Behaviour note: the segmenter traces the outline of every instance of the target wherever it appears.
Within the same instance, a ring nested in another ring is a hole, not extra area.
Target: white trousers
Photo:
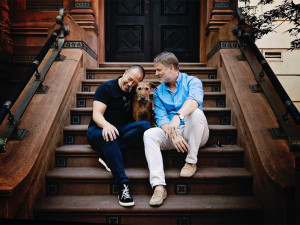
[[[165,132],[161,128],[155,127],[156,128],[151,128],[144,132],[144,137],[145,153],[150,173],[150,183],[152,187],[159,185],[166,185],[165,178],[163,162],[161,150],[172,150],[176,149],[171,140],[167,140]],[[178,129],[178,133],[186,140],[190,147],[187,153],[186,162],[193,164],[197,163],[197,157],[198,151],[201,146],[205,145],[209,137],[209,131],[207,121],[205,116],[202,110],[196,109],[194,112],[184,118],[185,125],[181,125]]]

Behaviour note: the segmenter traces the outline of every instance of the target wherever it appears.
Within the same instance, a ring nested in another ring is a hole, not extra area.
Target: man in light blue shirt
[[[162,204],[167,195],[165,184],[166,186],[161,150],[170,150],[175,149],[179,152],[183,153],[187,152],[186,162],[180,173],[180,177],[190,177],[195,174],[197,167],[197,156],[199,148],[207,142],[209,134],[208,124],[203,112],[203,93],[202,82],[197,78],[188,75],[179,71],[179,63],[177,58],[172,52],[162,52],[154,58],[154,64],[158,78],[161,84],[155,89],[154,96],[154,108],[157,127],[147,130],[144,134],[145,153],[150,173],[150,183],[155,192],[149,202],[150,206],[157,206]]]

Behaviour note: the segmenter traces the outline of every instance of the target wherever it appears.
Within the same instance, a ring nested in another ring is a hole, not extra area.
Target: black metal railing
[[[291,151],[300,151],[300,114],[283,87],[268,63],[258,48],[253,40],[249,31],[249,27],[245,23],[245,17],[242,13],[242,9],[238,8],[237,11],[237,15],[239,23],[233,29],[233,33],[237,36],[239,45],[244,57],[245,57],[249,64],[255,76],[256,82],[257,80],[257,85],[252,85],[252,92],[259,91],[264,93],[277,119],[278,125],[279,123],[279,128],[275,128],[271,129],[272,134],[274,138],[287,138]],[[285,108],[285,111],[283,111],[276,100],[265,79],[265,75],[267,76],[274,88],[283,104]],[[294,122],[289,121],[289,115],[291,116]]]
[[[54,31],[49,38],[35,59],[18,84],[16,88],[9,97],[0,110],[0,124],[2,124],[5,118],[8,116],[8,122],[3,132],[0,136],[0,152],[5,152],[6,148],[7,141],[10,139],[22,139],[26,131],[23,129],[17,129],[17,127],[23,114],[35,93],[47,91],[47,86],[43,86],[42,84],[48,71],[56,58],[58,57],[64,43],[64,37],[69,34],[70,31],[68,26],[64,24],[63,18],[64,16],[64,10],[62,7],[56,17],[56,23],[60,25],[60,28]],[[12,115],[11,110],[12,107],[34,74],[35,74],[36,78],[33,84],[20,105],[16,110],[15,115]],[[45,64],[40,72],[38,71],[38,67],[53,44],[56,40],[58,36],[58,41],[50,57]]]

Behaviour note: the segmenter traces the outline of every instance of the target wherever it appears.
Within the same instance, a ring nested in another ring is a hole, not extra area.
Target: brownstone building
[[[299,117],[291,115],[287,120],[290,105],[285,103],[269,75],[264,63],[241,37],[248,29],[237,16],[237,0],[31,0],[1,0],[0,21],[0,86],[1,102],[16,118],[9,123],[5,118],[0,127],[0,218],[100,223],[135,224],[217,224],[225,223],[248,224],[272,223],[285,224],[299,223],[299,167],[297,159],[299,155]],[[169,197],[161,208],[152,208],[148,204],[152,191],[148,182],[148,170],[142,146],[124,154],[126,170],[133,183],[133,193],[136,204],[133,208],[125,209],[117,204],[112,176],[100,167],[96,154],[85,141],[85,134],[92,111],[91,105],[95,90],[102,82],[123,74],[127,66],[133,63],[140,63],[147,70],[145,79],[157,84],[152,59],[160,51],[172,51],[179,57],[181,71],[198,77],[202,80],[204,91],[204,112],[209,122],[210,138],[205,148],[199,149],[198,173],[191,179],[180,179],[178,171],[182,164],[182,156],[171,151],[164,155]],[[9,100],[25,74],[34,74],[16,101]],[[16,132],[23,140],[16,140],[7,134],[18,124]],[[249,87],[258,83],[263,92],[253,93]],[[46,93],[40,94],[31,90],[37,84]],[[279,139],[276,130],[288,138]],[[45,56],[43,60],[37,60],[43,52]],[[65,9],[61,15],[57,15],[61,8]],[[49,51],[44,49],[48,45]]]

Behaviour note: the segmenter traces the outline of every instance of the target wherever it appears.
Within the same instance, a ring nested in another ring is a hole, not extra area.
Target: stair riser
[[[172,212],[168,213],[164,212],[159,212],[150,214],[146,214],[142,212],[138,214],[133,213],[124,215],[103,213],[99,208],[99,212],[95,213],[74,213],[70,212],[64,213],[40,213],[37,218],[37,219],[53,221],[67,221],[91,223],[110,224],[127,224],[138,225],[142,224],[149,225],[158,224],[171,225],[185,225],[216,224],[262,224],[262,217],[261,213],[257,212],[212,212],[209,211],[205,212],[190,212],[186,213],[180,212]]]
[[[221,89],[220,84],[209,84],[203,83],[203,88],[204,92],[220,92]],[[82,92],[95,92],[97,88],[98,88],[101,83],[95,84],[87,84],[83,83],[82,86]],[[155,87],[160,84],[155,83]]]
[[[209,144],[213,144],[215,145],[219,143],[224,144],[236,144],[236,130],[226,130],[222,131],[224,132],[210,131],[210,134],[209,139],[207,143]],[[76,144],[80,145],[84,144],[88,144],[86,140],[85,139],[86,131],[64,131],[64,144]]]
[[[169,195],[216,195],[251,195],[251,186],[252,184],[251,179],[245,179],[239,178],[235,180],[213,180],[201,179],[201,181],[193,179],[187,178],[189,179],[166,179],[167,185],[167,191]],[[47,184],[48,194],[53,195],[53,194],[64,195],[117,195],[118,191],[117,186],[113,184],[112,178],[104,181],[104,179],[91,181],[84,180],[72,181],[67,181],[51,179],[47,179]],[[140,179],[138,180],[130,178],[131,186],[131,191],[133,195],[149,195],[149,200],[153,192],[148,179]],[[56,186],[57,192],[52,192],[54,184]]]
[[[199,154],[198,157],[197,166],[200,167],[242,167],[243,165],[243,154],[237,155],[213,155],[207,156],[209,155],[203,155]],[[186,156],[184,155],[180,156],[172,154],[164,154],[163,152],[164,167],[167,168],[182,168],[184,165]],[[133,159],[129,157],[129,158],[124,160],[126,164],[124,165],[131,165],[134,163],[134,159]]]
[[[206,96],[204,94],[203,107],[226,107],[225,95],[222,95]],[[77,107],[92,107],[93,103],[93,95],[87,95],[77,94]],[[152,96],[150,96],[151,98],[152,100]]]
[[[230,123],[230,111],[222,112],[214,112],[208,111],[210,112],[204,112],[204,113],[206,116],[208,123],[208,124],[215,125],[229,125]],[[77,124],[75,125],[84,124],[89,124],[91,118],[92,112],[71,112],[71,119],[70,124]]]
[[[203,156],[199,155],[197,165],[204,167],[208,166],[219,167],[243,167],[243,154],[240,155],[221,155]],[[70,157],[66,155],[56,155],[56,167],[97,167],[101,166],[98,161],[98,155],[83,157],[78,156],[72,157],[74,156]],[[174,154],[163,154],[164,164],[164,168],[180,168],[184,165],[185,157],[174,156]],[[123,159],[125,166],[136,167],[140,167],[147,168],[147,162],[144,155],[136,155],[135,153],[136,157],[128,157],[124,156]],[[135,160],[137,156],[140,160]]]
[[[86,79],[115,79],[124,74],[124,71],[99,71],[95,73],[91,73],[87,72],[86,77]],[[194,72],[188,72],[187,74],[190,76],[195,76],[199,78],[200,79],[217,79],[217,77],[216,72],[212,71],[206,72],[200,71],[196,71]],[[154,71],[146,71],[145,79],[157,79],[157,76],[156,76]]]

